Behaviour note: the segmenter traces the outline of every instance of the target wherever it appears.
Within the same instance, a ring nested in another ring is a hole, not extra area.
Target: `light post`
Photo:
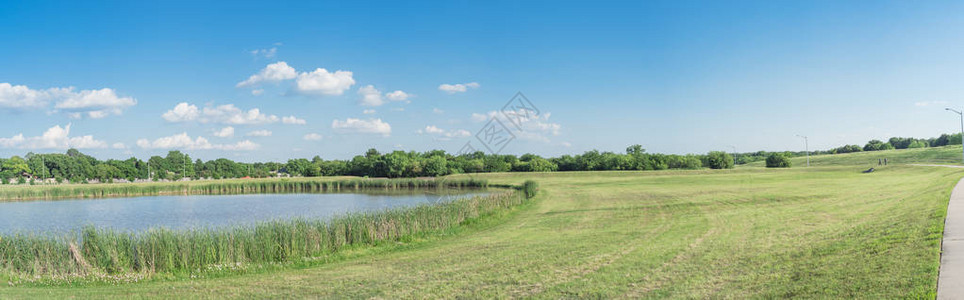
[[[962,141],[964,141],[964,113],[961,112],[950,108],[945,108],[947,111],[951,111],[958,114],[960,116],[961,120],[961,125]],[[962,160],[964,160],[964,148],[962,148]],[[964,144],[964,142],[961,143]]]
[[[808,143],[808,138],[807,136],[797,135],[799,137],[803,138],[805,141],[805,146],[807,161],[807,165],[809,168],[810,164],[809,152]]]

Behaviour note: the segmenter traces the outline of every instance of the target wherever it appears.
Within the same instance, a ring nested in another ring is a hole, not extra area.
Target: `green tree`
[[[21,177],[25,173],[30,174],[31,170],[26,161],[22,158],[18,156],[14,156],[4,161],[2,166],[2,170],[7,171],[11,174],[17,177]]]
[[[706,158],[707,162],[706,166],[712,169],[724,169],[733,168],[734,164],[733,157],[729,154],[725,152],[721,151],[712,151],[707,154]]]
[[[766,167],[771,168],[787,168],[791,167],[791,162],[789,158],[786,154],[782,153],[770,153],[766,159]]]

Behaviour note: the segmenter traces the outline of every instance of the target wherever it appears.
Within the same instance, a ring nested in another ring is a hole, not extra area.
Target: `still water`
[[[177,229],[254,224],[261,221],[297,218],[316,219],[327,219],[333,216],[349,213],[371,211],[410,206],[438,201],[439,195],[414,193],[386,194],[339,193],[323,193],[319,194],[271,194],[160,196],[125,198],[16,202],[0,202],[0,234],[25,233],[60,234],[78,232],[86,225],[125,231],[143,231],[150,228],[163,227]],[[479,191],[461,194],[457,198],[486,194]]]

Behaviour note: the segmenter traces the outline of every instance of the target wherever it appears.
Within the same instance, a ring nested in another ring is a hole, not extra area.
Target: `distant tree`
[[[707,162],[706,166],[712,169],[724,169],[733,168],[734,164],[733,157],[729,154],[725,152],[721,151],[714,151],[708,153],[706,157]]]
[[[889,150],[894,149],[894,146],[889,143],[885,143],[879,140],[871,140],[864,146],[863,150],[866,151],[870,151]]]
[[[22,177],[22,173],[32,173],[26,161],[22,158],[18,156],[14,156],[4,161],[1,169],[8,172],[14,176],[18,177]]]
[[[782,153],[770,153],[766,159],[766,167],[771,168],[787,168],[791,167],[791,162],[789,158],[786,154]]]

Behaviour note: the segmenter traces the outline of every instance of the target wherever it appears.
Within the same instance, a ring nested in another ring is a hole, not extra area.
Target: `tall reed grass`
[[[349,214],[325,221],[299,219],[295,220],[264,222],[256,225],[213,229],[180,230],[156,229],[138,233],[88,227],[77,237],[57,237],[17,235],[0,237],[0,270],[14,274],[37,276],[77,276],[139,273],[143,274],[188,272],[212,266],[293,262],[301,259],[322,257],[333,254],[346,247],[363,247],[388,242],[402,241],[426,233],[451,229],[472,220],[503,211],[526,202],[529,194],[521,187],[515,190],[438,203],[366,213]]]
[[[222,181],[146,183],[132,184],[112,184],[49,186],[21,186],[0,188],[0,201],[39,200],[47,200],[77,198],[96,198],[150,196],[159,195],[220,194],[270,193],[349,191],[365,189],[416,189],[449,187],[464,188],[488,188],[488,181],[476,179],[457,179],[445,180],[423,179],[375,179],[357,178],[337,180],[305,178],[301,179],[228,180]]]

